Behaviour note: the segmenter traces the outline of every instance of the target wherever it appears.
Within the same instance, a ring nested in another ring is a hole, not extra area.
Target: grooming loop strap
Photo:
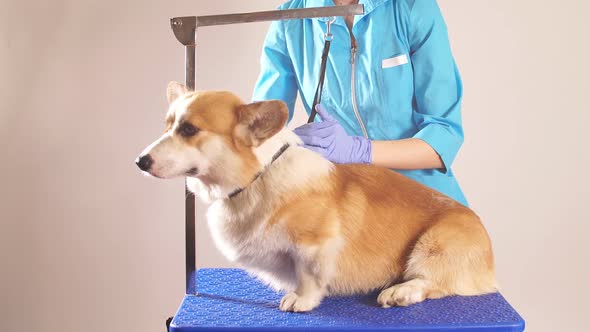
[[[333,35],[331,32],[331,24],[335,22],[336,18],[337,17],[333,17],[326,21],[327,28],[324,37],[325,42],[321,60],[319,79],[314,98],[312,106],[311,113],[308,119],[307,123],[313,122],[317,113],[316,107],[321,101],[321,94],[322,94],[325,75],[328,55],[329,53],[331,41],[333,40]]]

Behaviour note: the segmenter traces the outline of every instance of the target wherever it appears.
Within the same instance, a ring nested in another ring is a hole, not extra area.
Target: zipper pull
[[[355,60],[357,49],[356,47],[352,47],[351,50],[351,64],[354,64],[355,62]]]

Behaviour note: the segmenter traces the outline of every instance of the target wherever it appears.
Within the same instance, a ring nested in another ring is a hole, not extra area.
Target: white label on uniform
[[[401,55],[390,58],[382,60],[382,68],[388,68],[395,67],[401,65],[407,64],[408,63],[408,59],[406,54]]]

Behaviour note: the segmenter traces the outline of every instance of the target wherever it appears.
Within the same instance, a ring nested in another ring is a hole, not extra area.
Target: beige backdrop
[[[137,154],[163,130],[164,88],[169,80],[183,80],[183,49],[169,30],[169,17],[272,9],[282,1],[98,1],[34,1],[0,0],[0,270],[0,331],[163,331],[164,318],[174,313],[184,293],[183,180],[163,181],[142,177],[133,162]],[[527,320],[529,331],[587,331],[588,302],[588,233],[590,227],[588,170],[590,166],[588,150],[589,93],[588,1],[492,0],[439,0],[450,30],[453,49],[464,79],[465,95],[463,115],[466,141],[455,165],[456,174],[474,209],[481,215],[493,239],[503,293]],[[199,33],[198,88],[232,90],[248,100],[258,71],[258,58],[267,23],[204,29]],[[204,222],[198,225],[198,266],[229,266],[211,244]]]

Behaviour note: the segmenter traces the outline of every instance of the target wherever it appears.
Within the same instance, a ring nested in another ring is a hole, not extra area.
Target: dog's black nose
[[[138,158],[136,161],[137,166],[143,171],[148,171],[151,167],[153,163],[153,160],[149,154],[147,154]]]

